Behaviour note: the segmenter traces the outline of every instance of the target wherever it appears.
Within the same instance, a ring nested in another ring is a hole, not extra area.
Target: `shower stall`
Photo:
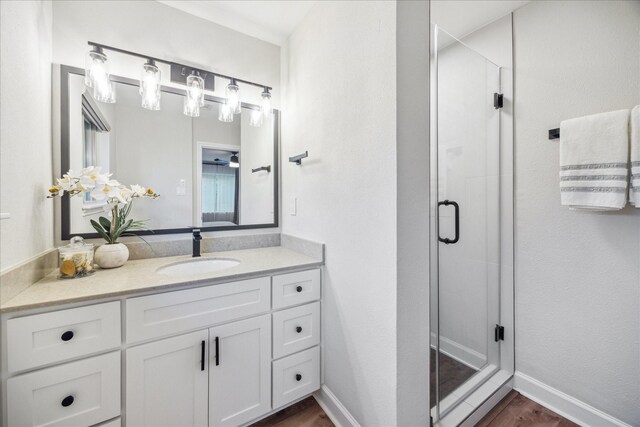
[[[513,307],[512,288],[512,241],[512,235],[507,228],[512,223],[511,168],[510,150],[505,150],[506,141],[501,138],[506,100],[501,85],[503,81],[512,82],[502,76],[503,68],[466,43],[434,23],[432,46],[431,219],[431,312],[430,325],[431,363],[431,408],[434,421],[445,419],[449,415],[463,419],[511,378],[513,371]]]

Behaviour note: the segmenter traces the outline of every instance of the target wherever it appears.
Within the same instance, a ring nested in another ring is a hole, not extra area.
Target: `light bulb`
[[[187,89],[187,97],[193,99],[197,101],[199,106],[204,106],[204,82],[203,78],[196,74],[192,74],[187,77],[186,81]]]
[[[219,113],[218,117],[219,121],[224,122],[233,122],[233,113],[230,107],[227,103],[223,103],[219,104]]]
[[[241,108],[240,91],[239,87],[236,83],[236,81],[232,79],[230,83],[226,86],[226,94],[227,102],[231,109],[232,113],[237,114],[241,113]]]
[[[263,123],[263,114],[261,110],[251,110],[250,116],[249,125],[253,127],[260,127]]]
[[[188,96],[184,98],[183,112],[186,116],[193,117],[200,117],[200,105],[197,99],[194,99]]]
[[[115,84],[109,80],[105,81],[98,80],[94,82],[93,93],[93,97],[98,101],[105,103],[116,103],[116,95]]]
[[[141,75],[139,91],[141,95],[141,104],[143,108],[151,110],[160,110],[160,100],[161,94],[160,87],[161,73],[153,60],[148,60],[150,61],[144,64]]]
[[[85,85],[92,88],[97,84],[103,86],[109,81],[109,77],[107,57],[100,47],[94,47],[87,55],[86,59],[85,76]]]
[[[268,119],[271,116],[272,112],[271,94],[269,93],[269,89],[265,87],[265,88],[261,95],[261,108],[263,116]]]

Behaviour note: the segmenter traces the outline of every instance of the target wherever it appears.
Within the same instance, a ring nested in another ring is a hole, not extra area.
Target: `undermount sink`
[[[181,276],[199,274],[213,272],[230,268],[239,265],[240,261],[234,259],[216,258],[199,258],[175,263],[164,266],[157,269],[157,273],[173,276]]]

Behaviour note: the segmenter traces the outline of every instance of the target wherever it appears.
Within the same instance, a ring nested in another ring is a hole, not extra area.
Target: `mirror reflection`
[[[63,156],[68,155],[69,169],[76,170],[89,166],[99,166],[103,172],[110,171],[118,181],[148,186],[161,195],[154,204],[134,204],[132,212],[133,217],[147,219],[148,228],[160,233],[187,232],[189,227],[196,226],[206,229],[218,229],[262,227],[276,224],[277,127],[277,112],[256,126],[250,121],[256,106],[242,104],[241,114],[235,114],[232,121],[219,121],[220,99],[207,97],[198,117],[190,117],[183,114],[184,95],[181,90],[162,87],[162,109],[153,111],[141,108],[138,83],[122,78],[113,78],[117,103],[98,102],[85,86],[82,71],[68,75],[68,95],[66,112],[63,104],[62,121],[69,120],[68,154],[63,140]],[[70,198],[68,211],[63,207],[62,221],[68,221],[69,235],[94,233],[86,216],[102,214],[105,208],[104,204],[87,195],[83,198]]]

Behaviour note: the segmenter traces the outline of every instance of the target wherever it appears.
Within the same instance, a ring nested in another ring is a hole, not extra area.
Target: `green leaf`
[[[100,226],[101,224],[104,229],[105,230],[110,230],[111,225],[111,221],[105,217],[100,216],[98,220],[99,220]]]
[[[92,219],[90,220],[91,224],[100,236],[109,243],[113,243],[109,235],[103,228],[99,223]]]

